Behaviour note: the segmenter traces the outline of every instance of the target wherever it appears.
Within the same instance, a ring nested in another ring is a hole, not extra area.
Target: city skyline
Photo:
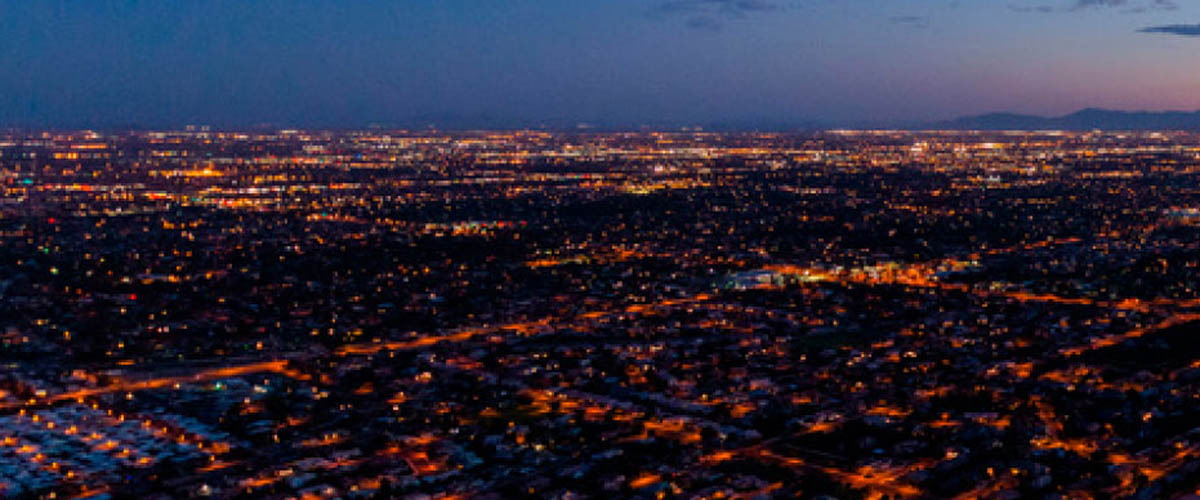
[[[193,123],[225,127],[291,127],[441,126],[451,128],[565,127],[580,124],[614,127],[702,125],[735,128],[791,128],[910,125],[996,111],[1056,116],[1091,107],[1132,110],[1200,110],[1195,64],[1200,3],[1184,0],[1043,0],[988,4],[951,1],[857,2],[763,0],[696,0],[559,3],[528,1],[493,3],[461,1],[437,2],[194,2],[165,4],[133,1],[73,2],[0,0],[1,63],[11,69],[0,76],[0,126],[72,128],[177,127]]]

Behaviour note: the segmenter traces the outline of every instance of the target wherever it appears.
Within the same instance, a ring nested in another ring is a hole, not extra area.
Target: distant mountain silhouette
[[[1111,130],[1200,130],[1200,111],[1187,112],[1183,111],[1150,112],[1142,111],[1123,111],[1088,108],[1068,115],[1056,117],[1047,117],[1010,113],[993,113],[959,118],[952,120],[928,124],[924,128],[937,129],[970,130],[1090,130],[1094,129]]]

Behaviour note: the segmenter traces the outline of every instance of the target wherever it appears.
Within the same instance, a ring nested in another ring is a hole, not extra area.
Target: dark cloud
[[[908,16],[897,16],[889,18],[889,21],[894,24],[911,26],[913,27],[924,28],[929,26],[929,18],[925,16],[906,15]]]
[[[749,13],[757,12],[772,11],[780,9],[780,5],[764,0],[670,0],[661,4],[656,8],[659,12],[667,14],[680,13],[714,13],[731,17],[742,17]]]
[[[1048,5],[1032,6],[1009,5],[1009,9],[1014,11],[1027,13],[1029,12],[1046,13],[1050,13],[1055,11],[1054,7]]]
[[[1023,12],[1049,13],[1056,12],[1071,12],[1101,9],[1121,9],[1125,13],[1142,13],[1151,11],[1172,10],[1177,10],[1179,7],[1175,0],[1072,0],[1069,5],[1058,7],[1047,5],[1032,6],[1028,5],[1010,5],[1009,8],[1014,11]]]
[[[669,0],[659,4],[650,12],[653,17],[687,17],[686,25],[693,28],[711,30],[719,30],[723,24],[723,20],[747,18],[752,14],[769,12],[781,10],[781,5],[767,0]]]
[[[1179,8],[1178,4],[1171,0],[1157,0],[1149,4],[1137,7],[1126,10],[1126,12],[1135,13],[1139,13],[1154,10],[1178,10]]]
[[[1100,7],[1115,7],[1127,5],[1127,0],[1076,0],[1073,9],[1082,9]]]
[[[697,29],[713,31],[718,31],[722,29],[722,23],[718,20],[710,16],[704,15],[700,15],[689,18],[686,23],[686,27]]]
[[[1147,27],[1137,31],[1143,33],[1147,33],[1166,34],[1191,37],[1200,37],[1200,24],[1178,24],[1174,25],[1168,25]]]
[[[1124,8],[1124,11],[1130,13],[1139,13],[1154,10],[1176,10],[1178,7],[1174,0],[1151,0],[1143,2],[1132,2],[1128,0],[1075,0],[1075,3],[1071,10],[1080,10],[1096,8]]]

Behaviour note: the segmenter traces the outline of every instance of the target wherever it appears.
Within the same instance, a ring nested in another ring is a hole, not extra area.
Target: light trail
[[[465,342],[479,336],[509,332],[514,332],[527,336],[550,333],[581,321],[596,321],[626,314],[647,314],[661,307],[670,307],[707,301],[713,298],[706,294],[699,294],[681,299],[667,299],[647,304],[633,304],[617,310],[598,310],[578,314],[571,318],[559,322],[552,316],[532,321],[520,322],[490,327],[472,327],[444,335],[422,337],[410,340],[353,344],[344,345],[335,351],[338,356],[357,355],[370,355],[385,351],[409,350],[425,348],[444,343],[456,343]]]
[[[271,360],[240,365],[215,368],[204,370],[185,376],[164,377],[130,381],[122,381],[108,386],[84,389],[56,394],[45,398],[36,398],[24,404],[12,403],[0,406],[0,410],[32,405],[51,404],[71,400],[78,400],[108,394],[122,392],[134,392],[164,388],[180,384],[199,383],[259,373],[275,373],[299,379],[307,378],[293,370],[287,368],[288,360]]]
[[[1132,329],[1127,332],[1100,337],[1084,345],[1060,349],[1059,354],[1069,357],[1076,356],[1091,351],[1113,346],[1129,340],[1137,338],[1182,324],[1200,320],[1200,314],[1190,313],[1184,313],[1171,316],[1150,327]]]

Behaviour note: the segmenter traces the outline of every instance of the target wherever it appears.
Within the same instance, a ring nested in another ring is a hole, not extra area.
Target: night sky
[[[1200,108],[1200,0],[353,0],[0,0],[0,125],[71,127],[171,127],[195,123],[225,127],[266,126],[359,127],[374,124],[391,126],[512,127],[590,123],[609,126],[711,124],[747,127],[905,123],[995,111],[1062,114],[1086,107],[1159,110]]]

